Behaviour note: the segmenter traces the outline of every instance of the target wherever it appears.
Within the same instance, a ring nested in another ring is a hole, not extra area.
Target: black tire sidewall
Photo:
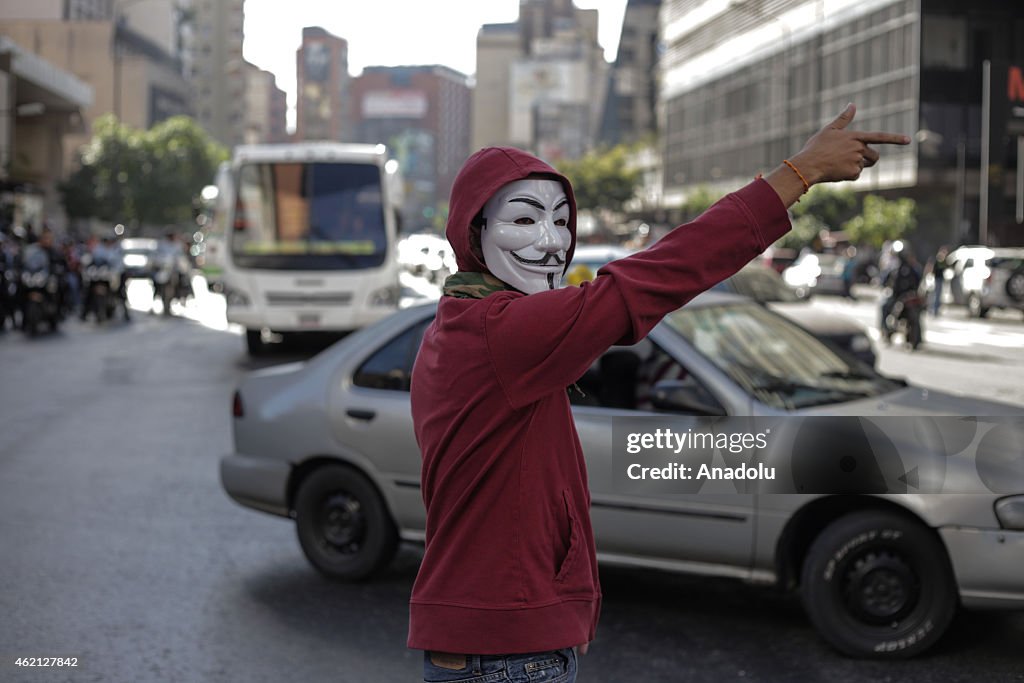
[[[934,644],[947,628],[957,607],[958,599],[955,579],[944,547],[933,531],[913,519],[893,513],[872,511],[853,513],[834,521],[813,542],[804,561],[801,585],[801,595],[805,609],[814,625],[826,640],[843,653],[854,657],[884,659],[902,659],[916,655]],[[844,574],[854,558],[869,547],[884,548],[897,552],[911,567],[921,587],[917,605],[899,624],[898,628],[865,624],[851,615],[842,600],[841,589]]]
[[[1005,288],[1007,295],[1012,300],[1016,302],[1024,303],[1024,297],[1019,293],[1024,290],[1024,268],[1018,268],[1008,277]],[[1019,283],[1015,293],[1015,283]]]
[[[398,537],[396,527],[382,498],[370,480],[352,468],[340,465],[325,465],[309,474],[299,488],[295,502],[296,528],[300,544],[306,557],[317,570],[330,578],[344,580],[362,580],[374,574],[391,560],[397,548]],[[319,510],[325,500],[338,492],[345,492],[358,499],[366,525],[365,539],[358,552],[345,556],[327,551],[322,547],[323,533],[318,527]]]

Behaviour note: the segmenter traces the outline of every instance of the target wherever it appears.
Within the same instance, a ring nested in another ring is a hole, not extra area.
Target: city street
[[[145,311],[146,288],[132,287],[133,322],[101,326],[69,320],[57,334],[31,339],[10,331],[0,337],[0,621],[0,681],[396,681],[421,681],[421,653],[405,649],[409,596],[421,551],[406,546],[384,576],[364,583],[341,584],[324,581],[303,558],[291,522],[244,509],[225,496],[218,478],[218,457],[231,449],[231,399],[234,386],[250,369],[308,357],[311,349],[288,347],[254,363],[245,353],[242,335],[224,325],[221,299],[203,292],[198,304],[169,317]],[[734,582],[605,567],[603,618],[590,654],[581,659],[580,681],[606,682],[649,681],[1024,681],[1024,613],[963,613],[937,647],[916,661],[889,664],[848,660],[834,653],[815,634],[795,597]],[[961,308],[949,308],[941,319],[927,319],[926,346],[917,352],[879,346],[881,370],[925,386],[1024,405],[1024,323],[1018,313],[981,321],[967,320]],[[873,324],[877,303],[820,297],[812,305],[843,311]],[[77,669],[17,668],[17,657],[76,657]]]

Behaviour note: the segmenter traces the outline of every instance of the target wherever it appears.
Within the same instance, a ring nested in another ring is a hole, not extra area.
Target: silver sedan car
[[[935,415],[1021,415],[1019,408],[917,388],[848,361],[786,318],[738,296],[708,292],[666,318],[637,346],[611,348],[578,383],[581,392],[569,392],[589,470],[593,522],[600,562],[734,578],[799,591],[809,616],[824,638],[843,653],[856,657],[898,658],[916,655],[937,641],[959,606],[1024,608],[1024,462],[1011,453],[1011,477],[996,494],[885,493],[862,495],[715,493],[630,494],[613,485],[613,418],[640,416]],[[330,578],[363,579],[389,563],[400,540],[423,542],[425,514],[420,491],[420,457],[414,437],[409,404],[410,375],[423,331],[436,313],[434,304],[404,310],[345,339],[308,361],[254,372],[245,379],[233,398],[235,452],[221,459],[221,479],[226,492],[242,505],[295,520],[301,546],[311,564]]]

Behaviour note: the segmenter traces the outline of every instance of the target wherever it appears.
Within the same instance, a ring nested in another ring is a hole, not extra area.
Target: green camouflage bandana
[[[471,272],[458,272],[446,278],[443,289],[443,295],[457,298],[470,299],[482,299],[493,293],[500,291],[517,291],[489,273]]]

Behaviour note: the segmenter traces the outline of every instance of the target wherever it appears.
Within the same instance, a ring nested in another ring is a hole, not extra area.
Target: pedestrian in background
[[[948,267],[947,259],[948,257],[948,245],[942,245],[938,250],[934,256],[930,258],[925,267],[925,276],[932,275],[933,283],[932,297],[930,303],[930,311],[932,315],[937,317],[940,313],[945,282],[945,272]]]

